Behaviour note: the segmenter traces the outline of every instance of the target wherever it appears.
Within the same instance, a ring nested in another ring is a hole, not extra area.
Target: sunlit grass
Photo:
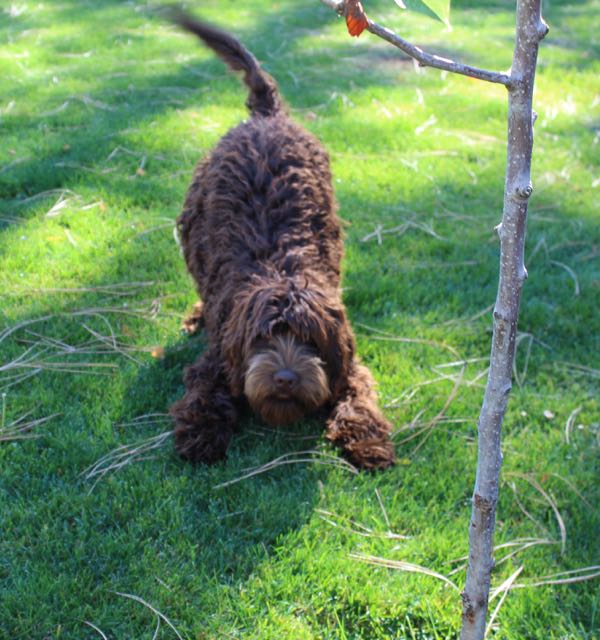
[[[327,639],[455,638],[460,622],[460,599],[452,587],[430,575],[372,566],[359,558],[374,557],[434,571],[462,586],[475,458],[476,422],[485,381],[499,249],[494,227],[500,219],[505,164],[506,90],[415,66],[385,44],[366,34],[356,41],[347,37],[342,22],[318,2],[203,2],[198,12],[235,32],[275,76],[294,117],[321,138],[330,152],[340,213],[347,224],[344,293],[361,356],[377,377],[382,405],[394,423],[399,465],[382,475],[353,474],[324,442],[314,421],[276,433],[251,420],[234,440],[227,462],[210,468],[185,465],[171,451],[163,414],[182,391],[181,372],[205,346],[204,337],[182,338],[179,321],[195,300],[172,230],[195,162],[232,126],[245,117],[243,88],[213,55],[163,21],[155,9],[138,2],[64,2],[14,3],[0,10],[0,283],[0,520],[0,637],[9,639],[93,637],[151,638],[160,619],[159,637],[176,637],[166,620],[185,638]],[[574,1],[547,7],[551,33],[541,46],[535,105],[538,112],[526,259],[530,278],[524,287],[515,383],[504,427],[504,464],[496,541],[499,561],[492,583],[498,587],[523,565],[517,583],[598,564],[598,357],[600,119],[599,2]],[[505,71],[512,57],[514,2],[456,0],[450,33],[438,22],[397,9],[391,0],[366,2],[368,14],[427,49],[477,65]],[[494,622],[496,638],[595,638],[598,633],[598,581],[510,590]],[[103,458],[117,467],[86,480],[84,471]]]

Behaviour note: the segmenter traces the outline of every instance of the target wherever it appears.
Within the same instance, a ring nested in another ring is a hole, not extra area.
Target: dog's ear
[[[343,307],[341,305],[337,308],[332,308],[328,309],[329,316],[333,319],[333,323],[329,329],[328,339],[324,348],[328,349],[328,354],[327,361],[330,373],[330,384],[333,398],[337,398],[344,389],[355,353],[355,346],[354,337]]]
[[[245,292],[233,299],[231,311],[223,328],[222,350],[225,362],[225,371],[230,384],[232,395],[236,397],[241,395],[243,387],[244,364],[249,346],[249,337],[253,332],[249,322],[250,311],[252,304],[252,296]]]

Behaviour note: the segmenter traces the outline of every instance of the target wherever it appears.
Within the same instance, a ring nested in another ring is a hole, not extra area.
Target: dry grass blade
[[[567,444],[570,444],[570,434],[576,417],[581,411],[583,407],[579,406],[571,412],[566,422],[565,429],[565,439]]]
[[[485,385],[483,384],[478,384],[480,379],[488,375],[489,371],[489,367],[487,367],[481,371],[473,378],[465,383],[465,386],[470,387],[476,385],[481,387],[485,387]]]
[[[518,577],[524,568],[524,565],[521,565],[513,574],[497,587],[490,592],[489,601],[490,602],[495,599],[499,595],[505,593],[510,589],[515,581],[516,577]]]
[[[104,455],[98,460],[83,471],[81,474],[87,481],[96,478],[92,486],[88,492],[91,493],[99,481],[108,473],[117,471],[130,464],[147,459],[147,454],[152,451],[162,447],[172,434],[171,430],[162,433],[139,442],[122,445]]]
[[[28,197],[22,199],[17,202],[17,205],[21,205],[26,204],[38,199],[50,197],[58,195],[63,197],[67,195],[77,197],[76,193],[68,189],[53,189],[49,190],[43,191]]]
[[[600,571],[600,565],[590,565],[592,566],[583,567],[575,569],[557,572],[543,576],[538,579],[546,579],[557,578],[561,576],[570,576],[576,574],[595,572]]]
[[[4,427],[4,419],[0,428],[0,442],[4,442],[28,439],[40,437],[40,434],[31,434],[30,431],[60,415],[60,413],[56,413],[46,417],[26,422],[24,420],[29,414],[22,416],[15,421]]]
[[[586,375],[596,379],[600,378],[600,370],[587,366],[576,363],[572,363],[564,361],[559,361],[556,363],[565,367],[573,373],[576,373],[582,375]]]
[[[410,435],[397,442],[399,446],[426,434],[412,452],[413,457],[424,445],[430,436],[434,427],[442,422],[464,422],[469,420],[461,419],[451,419],[444,417],[447,410],[457,396],[461,385],[471,386],[485,372],[479,374],[473,380],[464,382],[465,373],[468,364],[485,360],[487,358],[472,358],[467,360],[462,359],[436,366],[432,369],[440,375],[436,378],[418,383],[405,390],[401,396],[392,400],[385,405],[386,408],[393,408],[399,404],[405,404],[413,398],[418,390],[422,387],[444,381],[451,381],[453,386],[442,407],[432,419],[425,421],[418,420],[424,412],[423,408],[412,420],[395,431],[394,436],[405,431],[411,431]],[[443,370],[460,365],[460,371],[456,374],[450,375]]]
[[[364,236],[361,240],[361,242],[367,242],[375,237],[378,245],[382,245],[383,241],[382,234],[384,233],[388,234],[393,233],[398,236],[402,235],[408,229],[408,225],[403,224],[393,228],[394,229],[385,230],[381,224],[377,224],[374,231]]]
[[[439,369],[452,368],[458,366],[462,366],[482,362],[489,362],[489,358],[487,355],[483,357],[476,357],[439,364],[434,367],[437,371]]]
[[[566,571],[535,578],[531,582],[523,583],[517,583],[512,586],[513,589],[543,586],[548,585],[552,585],[571,584],[579,582],[591,580],[600,577],[600,565],[584,567],[574,570]],[[567,578],[561,578],[558,576],[572,576]]]
[[[82,374],[107,375],[100,372],[89,371],[88,369],[95,368],[105,368],[114,369],[118,368],[118,364],[110,363],[84,362],[78,362],[73,364],[66,362],[38,362],[28,365],[23,365],[35,368],[54,370],[58,370],[64,372]]]
[[[418,573],[439,579],[451,587],[458,592],[460,590],[457,585],[444,575],[422,566],[402,561],[396,561],[374,556],[367,555],[363,554],[351,553],[350,557],[375,565],[409,572]]]
[[[72,203],[80,201],[80,196],[71,192],[63,191],[53,206],[46,212],[45,217],[51,218],[60,215],[61,211],[72,204]],[[67,193],[70,193],[69,197],[65,197]]]
[[[10,376],[6,376],[2,379],[2,383],[3,383],[1,387],[3,391],[6,391],[12,387],[17,385],[30,378],[40,373],[41,373],[42,369],[34,369],[28,372],[16,375]]]
[[[25,320],[6,328],[0,332],[0,344],[18,332],[28,334],[15,339],[20,344],[25,344],[27,348],[11,361],[0,364],[0,387],[4,389],[16,385],[31,376],[45,370],[90,375],[108,375],[107,369],[118,369],[119,365],[113,362],[99,362],[94,358],[87,361],[80,361],[81,356],[121,356],[138,364],[142,362],[131,353],[147,353],[152,351],[152,347],[140,347],[120,341],[109,319],[112,314],[119,314],[154,320],[156,313],[154,304],[149,310],[108,307],[86,308]],[[69,344],[62,340],[43,335],[33,330],[34,326],[57,318],[66,318],[78,323],[80,318],[94,318],[104,323],[108,330],[107,336],[84,323],[78,324],[90,334],[92,340],[75,345]],[[113,291],[124,292],[129,291],[130,286],[136,287],[147,283],[122,283],[122,287],[118,285],[110,285]]]
[[[102,175],[114,172],[118,168],[97,168],[76,162],[62,161],[57,161],[59,162],[54,162],[54,166],[68,168],[76,170],[83,171],[97,175]]]
[[[359,326],[376,334],[372,339],[385,340],[410,344],[420,344],[435,347],[446,350],[453,354],[457,359],[461,359],[457,350],[453,347],[443,342],[428,339],[418,338],[411,338],[394,335],[374,327],[361,323],[355,323],[355,326]]]
[[[20,220],[19,218],[12,216],[8,216],[4,215],[6,216],[0,216],[0,222],[2,222],[6,224],[17,224]]]
[[[519,497],[516,485],[512,482],[507,483],[513,492],[517,505],[523,514],[533,523],[541,530],[550,536],[550,533],[546,527],[538,520],[530,514],[522,503]]]
[[[174,226],[174,221],[166,223],[164,223],[155,226],[144,230],[136,234],[136,238],[139,238],[160,230],[165,229],[172,229]]]
[[[569,275],[572,279],[574,283],[574,296],[579,296],[580,292],[580,287],[578,278],[576,272],[572,268],[565,264],[561,262],[554,260],[550,260],[550,264],[563,268]]]
[[[84,623],[96,631],[103,639],[104,640],[108,640],[108,639],[105,633],[98,627],[94,624],[88,621],[84,621]]]
[[[15,370],[23,366],[30,365],[36,357],[38,358],[49,350],[48,346],[43,347],[42,342],[40,341],[30,346],[17,357],[7,363],[0,365],[0,373],[3,373]]]
[[[375,488],[375,492],[378,502],[386,523],[387,529],[389,531],[391,531],[391,526],[390,521],[381,496],[379,490],[380,489]]]
[[[529,548],[540,545],[553,545],[558,544],[558,541],[550,539],[543,539],[534,539],[523,543],[517,548],[511,552],[502,557],[495,562],[495,567],[506,561],[512,558],[523,551]]]
[[[370,538],[376,538],[400,540],[410,539],[410,536],[395,533],[391,531],[389,526],[387,532],[377,532],[366,526],[361,524],[350,518],[336,514],[323,509],[315,509],[315,511],[323,521],[334,527],[352,534]],[[340,522],[348,524],[341,524]]]
[[[156,412],[145,414],[136,417],[129,421],[115,424],[115,427],[127,427],[146,426],[165,423],[166,422],[170,422],[171,419],[168,413]]]
[[[260,466],[248,469],[246,473],[238,477],[214,486],[214,489],[224,488],[244,480],[269,471],[279,466],[302,463],[312,463],[328,465],[347,470],[354,474],[358,474],[358,470],[355,466],[344,460],[317,450],[312,449],[310,450],[298,451],[285,454],[274,459]]]
[[[468,318],[467,322],[473,322],[486,315],[492,311],[496,303],[492,303],[483,309],[472,316]]]
[[[543,249],[547,259],[548,255],[548,249],[546,241],[543,235],[538,241],[533,249],[527,259],[527,268],[529,268],[536,254],[542,249]]]
[[[518,333],[516,340],[516,354],[521,343],[527,340],[527,347],[525,355],[525,361],[520,374],[517,367],[517,354],[513,361],[513,371],[514,377],[519,387],[522,387],[525,381],[527,373],[533,342],[533,336],[528,333]]]
[[[426,434],[409,455],[414,456],[425,444],[433,431],[434,427],[442,420],[447,410],[458,394],[459,389],[464,377],[466,366],[463,366],[458,375],[453,377],[444,375],[442,379],[454,381],[454,385],[443,406],[434,418],[426,422],[415,432],[399,441],[397,444],[402,445],[424,434]]]
[[[391,438],[393,438],[400,433],[406,431],[410,431],[414,430],[417,426],[421,426],[425,422],[420,420],[421,417],[425,411],[425,408],[421,408],[411,420],[410,422],[404,424],[400,427],[392,432]],[[387,404],[385,408],[390,408]]]
[[[494,562],[495,567],[515,556],[525,550],[534,546],[548,544],[560,544],[555,540],[539,538],[519,538],[514,540],[499,544],[494,547],[494,553],[502,549],[517,547],[515,550],[504,556]],[[453,575],[465,569],[468,556],[464,556],[448,561],[447,564],[462,563],[446,575],[450,576]]]
[[[443,322],[441,326],[449,326],[457,324],[470,324],[476,321],[480,318],[486,315],[491,313],[494,307],[495,303],[492,303],[480,311],[473,315],[467,318],[454,318],[450,320]]]
[[[135,595],[114,591],[112,592],[122,597],[130,599],[141,604],[150,610],[169,626],[174,632],[179,640],[183,640],[183,638],[177,629],[169,619],[162,613],[154,607],[140,597]]]
[[[450,406],[458,394],[459,389],[464,377],[466,366],[463,366],[456,378],[454,385],[441,410],[436,415],[424,428],[428,433],[412,452],[412,456],[423,446],[433,429],[443,417]]]
[[[561,538],[561,554],[564,554],[567,540],[567,533],[564,521],[555,501],[542,487],[533,477],[527,474],[522,474],[514,472],[506,475],[509,475],[520,478],[529,483],[532,487],[538,491],[554,512],[560,530]]]
[[[153,635],[152,640],[156,640],[158,638],[159,630],[160,632],[161,619],[158,615],[157,618],[157,623],[156,628]]]
[[[60,341],[28,332],[39,339],[33,341],[21,338],[20,342],[29,345],[22,353],[11,361],[0,365],[0,385],[5,389],[23,380],[44,370],[50,370],[73,373],[102,375],[101,371],[94,371],[90,369],[117,368],[117,364],[111,363],[89,362],[70,362],[56,361],[55,358],[63,356],[86,355],[97,353],[87,345],[72,346]]]
[[[391,400],[385,404],[385,408],[393,408],[399,405],[409,403],[421,388],[427,386],[448,380],[448,376],[444,375],[439,377],[413,384],[403,391],[401,395]]]
[[[594,509],[593,505],[586,499],[572,482],[566,478],[556,473],[552,473],[551,475],[562,481],[564,483],[581,499],[583,503],[591,509]]]
[[[50,319],[55,316],[52,314],[37,318],[25,320],[3,330],[0,334],[0,343],[1,343],[14,333],[24,328],[33,324],[40,323]]]
[[[494,621],[505,599],[517,578],[525,567],[522,565],[506,580],[496,589],[492,593],[489,598],[490,603],[499,593],[503,593],[489,620],[484,633],[484,640],[491,630]]]
[[[28,157],[23,157],[15,159],[11,162],[4,165],[0,168],[0,175],[1,175],[9,171],[14,167],[28,160]]]
[[[6,296],[13,295],[50,294],[59,293],[70,294],[93,293],[100,293],[116,297],[132,296],[137,294],[141,289],[157,285],[157,281],[141,281],[139,282],[126,282],[94,286],[90,287],[62,287],[40,288],[15,288],[11,291],[5,292],[1,294]]]
[[[431,226],[423,222],[419,222],[412,220],[403,220],[403,222],[396,226],[386,229],[381,224],[377,225],[374,231],[364,236],[361,240],[363,242],[367,242],[375,237],[379,245],[383,243],[382,235],[402,235],[410,229],[414,229],[419,230],[439,240],[447,241],[447,238],[445,238],[436,233]]]
[[[405,431],[411,431],[417,428],[420,428],[430,423],[430,420],[419,420],[425,411],[425,409],[420,409],[410,422],[404,424],[393,432],[393,437]],[[447,425],[468,423],[472,422],[472,418],[451,418],[443,417],[438,420],[438,424],[443,424]]]
[[[110,314],[131,316],[142,319],[154,319],[152,316],[152,308],[145,308],[141,307],[135,308],[112,307],[94,307],[74,310],[74,311],[57,314],[63,317],[71,317],[92,316],[102,314]],[[157,299],[152,299],[153,303]],[[138,304],[143,304],[143,301]]]
[[[303,435],[286,430],[278,429],[271,429],[267,427],[263,427],[254,429],[250,428],[246,430],[246,433],[258,436],[262,438],[269,437],[272,435],[288,440],[301,441],[313,441],[320,438],[320,434],[315,433],[308,435]]]
[[[138,365],[142,367],[143,362],[129,353],[127,351],[132,349],[126,345],[121,345],[117,342],[115,334],[111,329],[111,334],[110,338],[101,334],[85,324],[82,324],[83,328],[87,331],[102,344],[107,346],[114,351]]]

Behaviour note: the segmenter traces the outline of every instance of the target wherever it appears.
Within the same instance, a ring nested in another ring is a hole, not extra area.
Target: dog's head
[[[270,424],[281,425],[297,420],[321,407],[338,394],[353,356],[353,339],[341,303],[335,295],[327,296],[327,286],[305,286],[301,279],[277,276],[254,277],[245,291],[233,301],[233,307],[223,332],[223,348],[232,389],[235,395],[245,394],[253,410]]]

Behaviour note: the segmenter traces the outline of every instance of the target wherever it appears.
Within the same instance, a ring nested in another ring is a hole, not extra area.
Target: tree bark
[[[503,215],[498,230],[501,244],[499,288],[493,314],[494,322],[489,374],[478,425],[478,459],[469,536],[469,563],[465,588],[462,594],[463,614],[460,640],[477,640],[484,639],[491,572],[493,565],[493,539],[500,470],[502,459],[500,441],[502,424],[510,391],[516,340],[519,306],[522,287],[527,274],[524,264],[524,244],[528,201],[532,191],[530,172],[533,141],[533,121],[532,100],[539,42],[549,31],[541,16],[541,0],[517,0],[516,39],[510,81],[507,86],[509,94],[507,161]]]
[[[493,314],[493,335],[488,379],[478,423],[478,457],[469,536],[469,563],[465,588],[462,594],[463,606],[461,640],[482,640],[485,634],[491,571],[493,567],[493,539],[501,462],[501,429],[511,387],[512,369],[515,355],[518,313],[523,283],[527,276],[524,261],[524,246],[528,201],[533,189],[530,178],[534,116],[532,101],[539,43],[549,30],[541,15],[541,0],[517,0],[516,37],[512,68],[509,74],[490,71],[455,62],[423,51],[388,29],[368,19],[367,30],[396,46],[425,66],[430,66],[504,85],[508,88],[508,124],[507,163],[502,223],[497,227],[501,243],[499,288]],[[320,0],[343,15],[345,0]]]

